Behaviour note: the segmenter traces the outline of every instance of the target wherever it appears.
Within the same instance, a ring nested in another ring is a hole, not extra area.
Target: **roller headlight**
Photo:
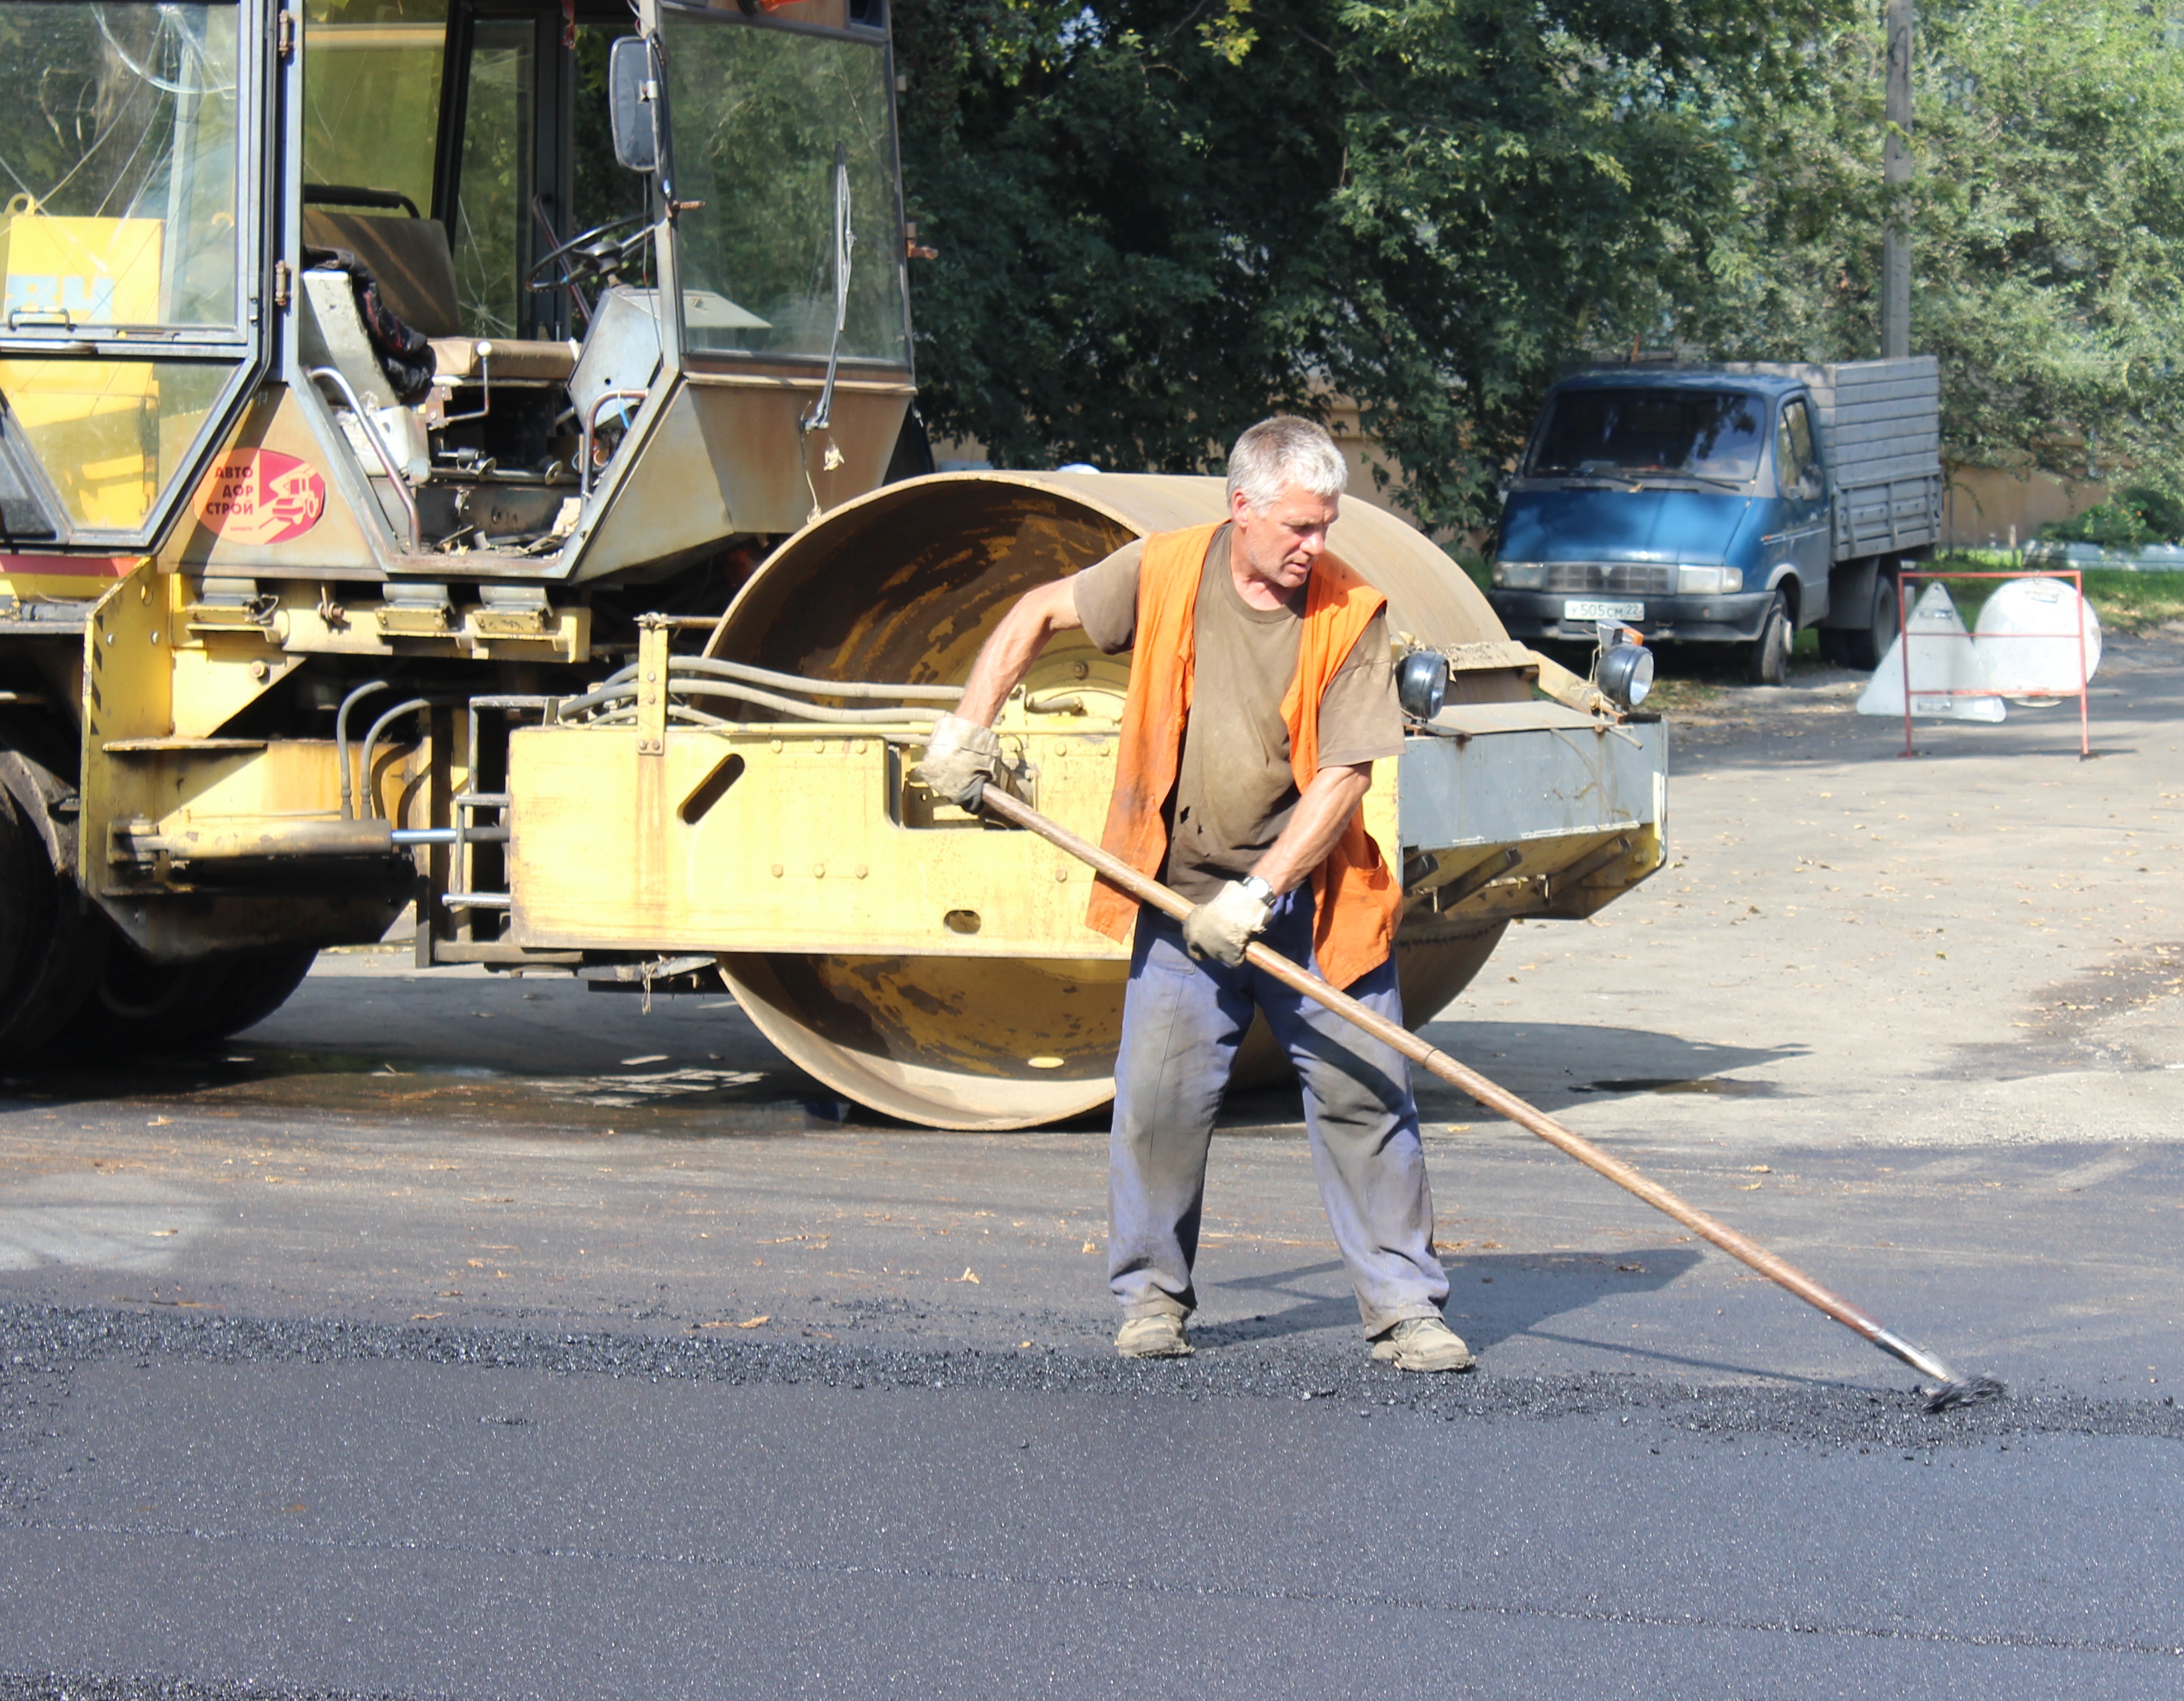
[[[1430,721],[1442,708],[1451,673],[1447,657],[1433,651],[1414,650],[1404,657],[1396,669],[1399,702],[1405,713],[1416,720]]]
[[[1676,577],[1677,593],[1680,594],[1718,594],[1738,592],[1742,588],[1742,575],[1740,569],[1724,566],[1685,566],[1678,567]]]
[[[1501,560],[1495,563],[1491,579],[1496,588],[1530,590],[1545,590],[1547,585],[1547,566],[1544,563]]]
[[[1597,685],[1602,693],[1621,709],[1636,709],[1650,694],[1655,678],[1655,662],[1652,651],[1641,644],[1625,642],[1613,644],[1602,650],[1597,673]]]

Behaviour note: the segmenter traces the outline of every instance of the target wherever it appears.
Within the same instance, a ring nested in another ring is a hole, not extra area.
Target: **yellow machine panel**
[[[1084,868],[1027,834],[994,830],[944,806],[938,811],[904,779],[916,750],[840,729],[778,726],[745,730],[673,729],[659,756],[638,753],[639,730],[542,728],[516,733],[510,742],[515,940],[530,948],[585,944],[635,948],[929,953],[972,956],[1109,957],[1127,953],[1084,925],[1089,878]],[[1007,739],[1034,768],[1037,806],[1055,818],[1096,837],[1106,814],[1114,756],[1112,734],[1028,734]]]
[[[351,505],[332,499],[329,481],[336,455],[348,452],[321,439],[299,404],[285,387],[270,386],[257,396],[198,487],[162,558],[168,565],[214,572],[316,572],[371,569],[375,559]]]

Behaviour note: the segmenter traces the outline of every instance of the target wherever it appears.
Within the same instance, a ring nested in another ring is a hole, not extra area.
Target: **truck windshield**
[[[1750,392],[1634,388],[1568,390],[1554,398],[1525,471],[1531,477],[1633,476],[1649,474],[1679,474],[1712,480],[1748,481],[1755,476],[1764,443],[1768,410],[1761,396]]]
[[[4,248],[6,330],[15,334],[93,326],[233,326],[237,314],[236,127],[238,14],[234,4],[52,4],[0,3],[0,248]]]
[[[677,251],[688,349],[825,359],[833,341],[836,315],[837,148],[846,159],[851,243],[842,357],[907,364],[908,339],[885,39],[878,33],[838,33],[744,19],[738,14],[662,8],[675,194],[688,208],[677,219]],[[792,8],[797,16],[830,8],[806,3]]]

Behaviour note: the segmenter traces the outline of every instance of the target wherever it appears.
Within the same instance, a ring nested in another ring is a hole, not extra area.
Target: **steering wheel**
[[[525,287],[534,293],[604,281],[616,281],[621,269],[649,237],[650,229],[646,215],[638,212],[603,222],[564,243],[540,258],[525,274]],[[638,227],[618,240],[613,234],[632,226]],[[552,277],[545,274],[559,264],[561,275]]]

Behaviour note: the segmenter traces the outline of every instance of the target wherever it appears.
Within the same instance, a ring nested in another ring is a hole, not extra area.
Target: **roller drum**
[[[940,475],[893,484],[828,514],[777,549],[731,606],[716,654],[814,678],[961,684],[994,624],[1023,592],[1089,566],[1135,538],[1227,517],[1221,480],[1160,476],[983,472]],[[775,955],[730,956],[722,965],[742,1006],[766,1037],[796,1064],[847,1097],[911,1122],[955,1129],[1007,1129],[1055,1122],[1094,1111],[1111,1099],[1126,963],[1110,958],[1030,961],[970,956]],[[1389,596],[1391,628],[1435,646],[1499,641],[1506,635],[1483,596],[1440,549],[1391,514],[1352,498],[1332,531],[1329,547]],[[1476,973],[1503,931],[1497,923],[1472,934],[1396,947],[1405,1005],[1414,1023],[1435,1016]],[[1052,643],[1024,683],[1032,695],[1066,689],[1095,665],[1105,680],[1123,678],[1128,657],[1101,658],[1078,633]],[[1260,1024],[1239,1059],[1239,1084],[1272,1078],[1283,1066]]]

